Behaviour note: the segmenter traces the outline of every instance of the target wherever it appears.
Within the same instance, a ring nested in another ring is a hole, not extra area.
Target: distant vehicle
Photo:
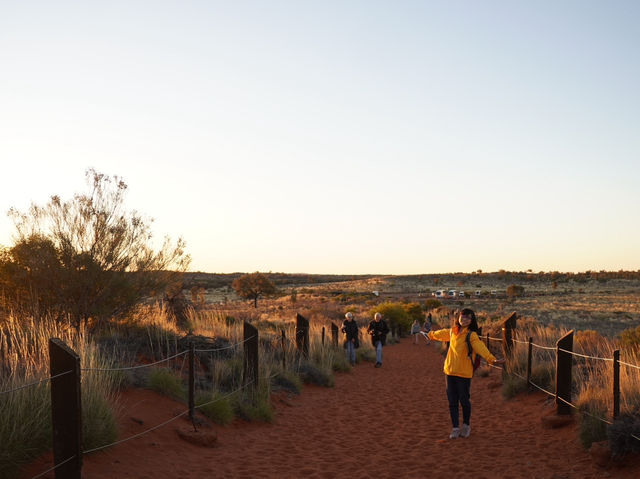
[[[379,291],[373,291],[372,293],[374,294],[372,295],[379,296]]]
[[[447,296],[450,298],[455,298],[457,295],[457,291],[455,290],[450,290],[447,292]]]
[[[437,298],[444,298],[446,294],[445,290],[438,290],[433,293],[433,295]]]
[[[476,290],[475,292],[475,296],[477,297],[481,297],[482,293],[481,290]]]
[[[497,296],[497,291],[495,290],[491,290],[491,296]]]
[[[465,297],[465,293],[464,291],[460,291],[458,294],[459,297],[463,298]]]

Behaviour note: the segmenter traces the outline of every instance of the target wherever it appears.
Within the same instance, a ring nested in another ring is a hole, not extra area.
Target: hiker
[[[429,312],[425,321],[422,329],[422,333],[425,338],[427,345],[428,346],[430,342],[428,337],[428,333],[432,330],[433,327],[432,316]]]
[[[428,338],[439,341],[449,342],[449,346],[444,364],[444,372],[446,376],[446,389],[452,425],[453,428],[448,438],[468,437],[470,433],[470,420],[471,414],[470,391],[471,380],[474,370],[473,362],[478,354],[490,364],[503,364],[505,359],[496,359],[478,337],[478,327],[475,314],[472,309],[465,308],[460,313],[456,323],[452,328],[429,332]],[[462,407],[463,423],[461,429],[459,425],[459,403]]]
[[[376,350],[376,360],[375,367],[378,368],[382,366],[382,349],[386,342],[386,336],[389,332],[389,329],[386,323],[382,318],[382,313],[376,312],[373,320],[369,324],[367,330],[371,337],[372,344]]]
[[[411,327],[411,334],[414,338],[414,345],[418,345],[418,340],[419,334],[421,330],[421,326],[417,318],[413,323]]]
[[[345,313],[345,319],[341,330],[345,334],[344,345],[346,352],[347,359],[351,365],[356,365],[356,349],[359,348],[359,330],[353,314],[350,312]]]

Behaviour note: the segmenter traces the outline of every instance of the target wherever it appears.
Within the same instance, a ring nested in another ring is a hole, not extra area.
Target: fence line
[[[619,363],[620,364],[634,368],[639,369],[640,369],[640,366],[635,365],[627,363],[623,361],[618,361]]]
[[[608,361],[612,361],[614,360],[610,358],[606,358],[591,356],[581,354],[570,351],[560,348],[557,350],[567,353],[571,354],[575,356],[581,357],[589,359],[599,360]]]
[[[186,350],[172,356],[162,359],[152,363],[137,366],[117,368],[82,368],[81,371],[105,371],[103,372],[112,371],[121,371],[132,370],[150,367],[154,366],[161,363],[166,362],[170,360],[185,354],[189,352]]]
[[[245,343],[250,340],[254,338],[256,336],[251,336],[239,342],[223,347],[219,348],[207,349],[195,349],[194,352],[203,352],[201,353],[210,352],[216,352],[234,348]]]
[[[43,382],[50,381],[57,378],[73,372],[74,371],[70,370],[65,372],[52,376],[47,377],[34,382],[23,385],[14,389],[9,390],[1,392],[0,391],[0,395],[8,394],[23,389],[33,386],[37,385]]]
[[[76,455],[74,455],[69,458],[50,468],[45,471],[40,473],[37,475],[32,477],[32,479],[36,479],[41,477],[45,475],[50,472],[51,472],[67,463],[76,458]]]

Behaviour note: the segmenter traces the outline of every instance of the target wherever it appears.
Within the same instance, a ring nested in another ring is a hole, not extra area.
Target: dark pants
[[[470,390],[471,378],[465,378],[454,376],[446,375],[447,390],[447,394],[451,419],[453,427],[459,427],[459,411],[458,402],[462,406],[463,418],[463,423],[469,425],[471,413]]]

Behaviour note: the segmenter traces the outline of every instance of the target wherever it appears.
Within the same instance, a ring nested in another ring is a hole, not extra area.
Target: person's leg
[[[459,408],[458,404],[459,400],[458,395],[457,380],[458,378],[454,376],[446,375],[446,386],[447,397],[449,404],[449,408],[450,416],[453,428],[455,429],[459,428]]]
[[[458,378],[458,395],[460,403],[462,408],[463,418],[463,425],[470,425],[471,410],[470,395],[470,388],[471,378]]]
[[[353,359],[355,349],[354,348],[354,344],[351,342],[347,342],[347,346],[346,351],[347,359],[352,365],[354,362],[354,357]]]
[[[382,342],[380,341],[378,341],[376,347],[376,358],[377,364],[381,365],[382,363]]]
[[[356,351],[355,344],[353,343],[351,343],[351,357],[350,359],[352,364],[355,365],[356,361]]]

